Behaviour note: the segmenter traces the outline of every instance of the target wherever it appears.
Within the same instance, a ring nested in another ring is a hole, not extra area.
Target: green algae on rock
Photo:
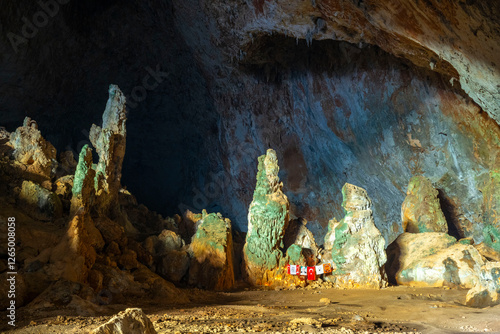
[[[93,165],[92,158],[92,150],[88,145],[84,145],[79,155],[79,158],[74,177],[72,191],[71,208],[70,212],[73,214],[81,207],[89,209],[93,202],[95,193],[94,184],[95,171],[92,166]]]
[[[448,228],[447,223],[444,215],[442,211],[438,197],[438,191],[432,185],[429,179],[423,176],[415,176],[410,180],[407,191],[407,196],[402,205],[401,213],[403,229],[406,232],[414,233],[425,232],[441,232],[448,233]]]
[[[248,219],[248,231],[245,244],[243,250],[244,261],[243,266],[243,271],[249,283],[256,285],[267,285],[272,283],[272,275],[266,275],[266,272],[273,271],[278,268],[281,269],[282,265],[283,254],[281,250],[284,246],[283,237],[289,222],[289,202],[286,196],[282,191],[283,184],[279,182],[278,172],[279,168],[275,150],[269,149],[266,154],[258,157],[258,165],[257,182],[252,201],[249,208]]]

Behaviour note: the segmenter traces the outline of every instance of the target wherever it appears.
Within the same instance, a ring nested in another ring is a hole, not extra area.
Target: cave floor
[[[38,312],[31,316],[28,311],[19,310],[18,328],[3,333],[85,333],[107,321],[111,315],[128,307],[141,307],[151,319],[158,333],[206,333],[227,332],[231,333],[248,332],[283,333],[415,333],[500,332],[500,306],[478,309],[462,306],[467,290],[431,288],[390,287],[382,290],[341,290],[329,288],[282,290],[249,290],[226,293],[213,293],[196,290],[185,290],[195,302],[191,304],[178,306],[164,306],[138,299],[129,301],[126,305],[116,305],[102,306],[102,316],[87,317],[60,310]]]

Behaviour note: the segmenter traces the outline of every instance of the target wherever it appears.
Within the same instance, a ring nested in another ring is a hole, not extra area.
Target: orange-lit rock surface
[[[223,290],[231,290],[235,285],[234,262],[234,249],[232,237],[232,229],[230,220],[214,213],[208,214],[204,212],[203,217],[198,223],[196,232],[189,247],[189,252],[192,258],[190,263],[189,272],[189,282],[194,285],[208,289]]]

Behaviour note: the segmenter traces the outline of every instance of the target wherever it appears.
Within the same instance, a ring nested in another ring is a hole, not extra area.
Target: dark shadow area
[[[458,240],[464,237],[463,233],[461,233],[459,229],[460,223],[459,218],[460,214],[458,212],[457,207],[449,197],[445,193],[442,189],[438,189],[438,198],[440,202],[441,209],[446,219],[448,227],[448,234],[454,237]]]

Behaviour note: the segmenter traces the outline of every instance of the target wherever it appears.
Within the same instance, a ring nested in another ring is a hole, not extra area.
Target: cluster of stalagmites
[[[406,198],[402,206],[402,225],[405,232],[386,248],[386,244],[373,219],[372,203],[365,189],[346,183],[342,190],[345,215],[340,221],[331,219],[322,247],[318,246],[304,218],[291,219],[290,206],[278,176],[279,169],[276,152],[271,149],[258,159],[257,183],[249,209],[246,239],[232,229],[230,220],[217,213],[194,213],[187,211],[183,215],[165,219],[137,203],[134,197],[122,187],[120,181],[126,141],[126,118],[125,99],[118,87],[111,85],[101,126],[92,125],[89,138],[92,145],[82,146],[76,162],[71,152],[63,152],[57,157],[55,148],[43,138],[34,121],[28,118],[14,133],[0,132],[0,171],[2,202],[0,222],[5,229],[8,216],[15,216],[17,223],[17,306],[28,304],[32,307],[66,306],[93,312],[95,305],[120,302],[129,296],[147,296],[177,303],[187,302],[188,298],[175,285],[217,290],[232,290],[239,276],[253,286],[285,287],[304,286],[308,282],[299,276],[287,274],[287,265],[312,266],[330,262],[334,272],[321,278],[340,288],[384,288],[390,283],[401,285],[468,288],[467,305],[480,307],[500,303],[500,261],[500,244],[499,221],[494,213],[499,209],[500,175],[493,171],[483,190],[485,210],[492,213],[487,219],[482,243],[476,245],[471,237],[458,240],[448,234],[448,224],[441,209],[437,191],[426,177],[416,176],[410,180]],[[0,289],[6,290],[6,262],[0,261],[1,282]],[[93,150],[97,153],[98,161],[94,163]]]

